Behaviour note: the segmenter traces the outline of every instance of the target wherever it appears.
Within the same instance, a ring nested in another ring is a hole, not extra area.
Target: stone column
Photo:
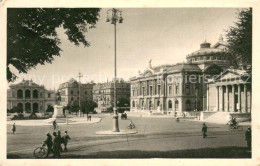
[[[238,109],[237,107],[239,113],[240,111],[241,113],[241,88],[239,83],[238,85]]]
[[[207,88],[206,86],[207,90],[206,94],[207,100],[207,111],[209,111],[209,88],[207,84]]]
[[[218,87],[220,88],[220,101],[219,99],[220,103],[219,102],[220,105],[220,111],[224,111],[223,102],[223,86]]]
[[[228,92],[228,86],[227,85],[225,86],[226,88],[225,101],[224,100],[225,104],[225,111],[228,112],[229,112],[228,107],[229,107],[228,100],[229,97]]]
[[[247,87],[245,83],[244,85],[244,96],[245,102],[244,100],[245,104],[244,107],[245,105],[245,111],[247,114]]]
[[[219,111],[219,86],[216,86],[216,111]]]
[[[232,103],[233,101],[232,106],[232,112],[235,112],[235,87],[236,86],[232,85]]]

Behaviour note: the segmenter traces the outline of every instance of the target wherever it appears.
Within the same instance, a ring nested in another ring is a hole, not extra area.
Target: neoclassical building
[[[114,80],[113,82],[101,83],[94,85],[93,90],[93,99],[98,105],[97,111],[106,111],[108,107],[113,107],[114,97]],[[125,81],[121,79],[118,79],[116,82],[116,92],[117,100],[119,100],[123,98],[129,99],[130,97],[130,83]]]
[[[174,115],[184,112],[188,112],[196,110],[199,111],[205,111],[207,108],[207,80],[212,78],[214,76],[219,74],[227,69],[230,63],[229,57],[225,53],[227,44],[223,40],[221,35],[217,43],[211,47],[211,44],[206,41],[200,44],[200,49],[186,56],[187,62],[183,63],[168,65],[164,65],[153,67],[150,62],[148,67],[144,72],[140,72],[137,76],[130,78],[131,86],[131,112],[139,112]]]
[[[43,85],[39,85],[35,83],[31,80],[24,80],[18,84],[14,84],[10,85],[8,90],[7,91],[7,109],[11,109],[16,106],[16,107],[20,107],[23,111],[24,112],[31,113],[32,111],[37,112],[45,112],[48,107],[48,105],[54,106],[55,104],[56,98],[55,91],[53,90],[47,90]]]
[[[60,104],[64,106],[74,103],[76,104],[79,102],[79,98],[81,102],[88,100],[93,100],[93,86],[95,85],[94,83],[90,83],[80,84],[80,88],[79,85],[79,84],[75,79],[71,78],[70,80],[59,85],[58,91],[60,95],[61,99]]]
[[[210,80],[207,86],[207,110],[210,111],[230,112],[235,113],[250,113],[251,111],[251,74],[250,74],[245,70],[241,70],[229,69],[224,72],[214,79]]]

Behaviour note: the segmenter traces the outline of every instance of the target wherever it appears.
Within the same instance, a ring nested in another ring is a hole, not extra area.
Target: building
[[[48,107],[48,105],[54,106],[55,104],[56,98],[55,91],[53,90],[47,90],[43,85],[39,85],[35,83],[31,80],[23,80],[21,83],[15,84],[10,85],[8,90],[7,91],[7,108],[10,109],[17,107],[21,108],[23,111],[28,113],[35,112],[45,112]]]
[[[113,107],[114,97],[114,80],[113,82],[101,83],[94,85],[93,90],[93,99],[98,105],[97,111],[106,111],[109,107]],[[118,102],[121,99],[130,99],[130,83],[125,81],[121,79],[118,79],[116,83],[116,94]],[[129,107],[128,105],[127,107]]]
[[[238,119],[243,120],[250,118],[251,108],[251,98],[252,94],[251,85],[251,74],[245,70],[233,69],[228,69],[217,77],[209,81],[207,85],[207,112],[203,112],[203,120],[209,120],[214,121],[214,120],[226,122],[230,119],[230,115]],[[222,117],[221,119],[218,117]],[[224,114],[224,119],[223,117]]]
[[[219,40],[212,48],[209,43],[205,41],[200,45],[200,49],[186,56],[187,63],[183,63],[168,65],[164,65],[152,67],[150,60],[149,67],[143,72],[138,74],[140,75],[130,78],[131,84],[131,111],[136,112],[141,112],[151,114],[165,114],[172,115],[181,114],[184,112],[189,112],[194,110],[201,111],[206,110],[206,101],[207,87],[206,81],[216,75],[227,69],[229,65],[229,57],[225,53],[227,44],[223,40],[222,36],[220,36]]]
[[[80,84],[80,89],[79,88],[79,84],[75,79],[71,78],[68,82],[63,83],[59,85],[58,92],[61,98],[60,104],[64,106],[68,105],[73,103],[78,104],[80,98],[81,103],[87,100],[93,100],[93,89],[94,83],[92,83]],[[79,92],[80,91],[80,94]]]

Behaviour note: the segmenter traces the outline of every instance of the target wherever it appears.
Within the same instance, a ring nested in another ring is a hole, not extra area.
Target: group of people
[[[52,139],[52,137],[50,133],[47,133],[46,135],[47,137],[45,141],[44,140],[44,145],[48,146],[47,147],[47,156],[46,156],[47,158],[49,154],[53,153],[53,157],[56,158],[60,158],[61,153],[64,152],[68,151],[67,146],[69,140],[71,139],[66,130],[65,133],[63,137],[62,138],[61,133],[59,130],[57,134],[57,132],[53,132],[54,139]],[[64,144],[64,151],[62,148],[61,144]]]

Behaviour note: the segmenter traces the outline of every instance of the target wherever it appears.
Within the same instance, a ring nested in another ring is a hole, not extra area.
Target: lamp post
[[[116,26],[117,22],[122,23],[123,23],[122,12],[123,11],[114,8],[112,9],[107,10],[107,18],[106,22],[111,22],[111,24],[114,24],[114,42],[115,53],[114,62],[115,68],[114,88],[114,106],[113,111],[114,109],[114,114],[113,116],[114,120],[113,131],[116,132],[120,132],[119,127],[118,119],[117,104],[116,87],[116,79],[117,75],[116,64]]]
[[[78,88],[79,89],[78,94],[79,110],[79,118],[81,116],[80,105],[81,107],[80,98],[80,86],[81,82],[80,84],[80,78],[84,76],[79,72],[79,73],[77,77],[79,77],[79,81]]]

